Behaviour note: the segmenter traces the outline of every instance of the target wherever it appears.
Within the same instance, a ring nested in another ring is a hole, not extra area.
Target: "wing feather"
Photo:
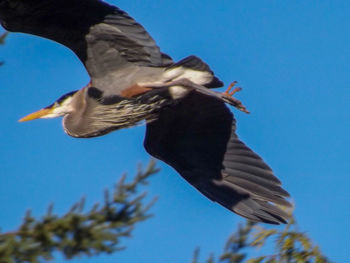
[[[83,62],[92,78],[96,76],[101,77],[122,67],[129,63],[144,66],[160,66],[172,64],[169,56],[162,54],[155,42],[142,26],[133,19],[125,12],[116,7],[98,0],[0,0],[0,20],[2,25],[9,31],[28,33],[50,39],[66,46],[72,50],[79,58]]]
[[[162,111],[157,120],[147,124],[145,147],[150,154],[172,166],[191,184],[207,197],[234,212],[251,220],[260,221],[273,224],[285,223],[289,216],[276,205],[289,206],[290,204],[285,198],[290,196],[281,186],[281,182],[274,175],[270,167],[255,153],[242,142],[238,138],[235,132],[236,124],[232,114],[223,102],[219,101],[214,98],[193,92],[176,105]]]

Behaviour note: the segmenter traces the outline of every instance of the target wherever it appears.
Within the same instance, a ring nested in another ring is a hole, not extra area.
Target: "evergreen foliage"
[[[294,218],[292,216],[289,222],[282,230],[275,227],[264,228],[265,225],[246,220],[244,224],[239,226],[237,230],[227,241],[224,251],[217,261],[212,255],[205,263],[213,263],[217,262],[224,263],[331,263],[321,252],[318,246],[312,242],[305,232],[300,231]],[[192,263],[199,263],[199,250],[196,249]],[[274,249],[273,253],[267,255],[265,251],[271,251],[271,244]],[[260,254],[257,256],[251,256],[255,254]]]
[[[144,171],[140,168],[135,178],[130,182],[125,181],[125,176],[118,182],[112,195],[106,189],[104,203],[102,206],[98,204],[94,205],[88,212],[84,212],[84,198],[73,206],[69,212],[61,217],[53,213],[53,206],[50,206],[45,216],[40,219],[35,219],[28,211],[22,224],[18,230],[4,233],[0,233],[0,263],[6,263],[29,262],[33,263],[40,262],[45,262],[53,259],[53,252],[59,251],[68,259],[81,255],[93,256],[102,253],[110,253],[124,248],[120,245],[122,237],[130,237],[131,232],[136,223],[143,221],[149,217],[148,210],[150,206],[153,202],[145,204],[144,200],[146,193],[139,193],[138,188],[146,183],[145,179],[159,171],[152,160]]]

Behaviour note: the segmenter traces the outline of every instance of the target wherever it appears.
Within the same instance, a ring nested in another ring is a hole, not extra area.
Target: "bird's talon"
[[[237,81],[233,81],[228,87],[225,92],[221,93],[225,96],[228,97],[230,101],[231,101],[233,106],[235,106],[235,107],[243,112],[248,113],[250,113],[246,108],[240,101],[233,97],[234,94],[242,90],[242,88],[241,87],[237,87],[232,90],[232,89],[237,83]]]
[[[238,87],[234,89],[234,90],[226,93],[231,96],[232,96],[236,93],[242,90],[242,88],[240,87]]]
[[[237,81],[233,81],[228,87],[224,93],[228,95],[230,95],[231,91],[231,90],[238,82]]]

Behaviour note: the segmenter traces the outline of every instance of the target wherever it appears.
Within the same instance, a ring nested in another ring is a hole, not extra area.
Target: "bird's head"
[[[73,96],[78,92],[76,91],[72,91],[62,96],[52,104],[46,107],[28,115],[20,119],[19,122],[29,121],[32,120],[40,118],[54,118],[58,117],[63,116],[73,111],[73,107],[72,104]]]

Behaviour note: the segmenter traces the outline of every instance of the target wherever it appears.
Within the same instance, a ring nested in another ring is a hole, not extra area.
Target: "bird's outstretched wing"
[[[143,66],[159,66],[170,65],[172,62],[171,58],[166,55],[161,53],[159,48],[150,35],[146,32],[144,28],[123,11],[116,7],[98,0],[0,0],[0,21],[4,28],[10,31],[28,33],[50,39],[60,43],[71,49],[79,58],[83,62],[92,78],[101,78],[110,72],[114,72],[129,63],[132,63]]]
[[[239,140],[235,132],[236,128],[234,117],[224,103],[214,98],[193,92],[177,104],[161,112],[158,119],[148,124],[144,144],[146,149],[150,154],[172,166],[191,184],[207,197],[240,215],[252,220],[275,224],[285,223],[288,217],[286,213],[275,205],[291,206],[284,198],[290,195],[281,188],[281,183],[274,175],[269,166],[255,153]]]

